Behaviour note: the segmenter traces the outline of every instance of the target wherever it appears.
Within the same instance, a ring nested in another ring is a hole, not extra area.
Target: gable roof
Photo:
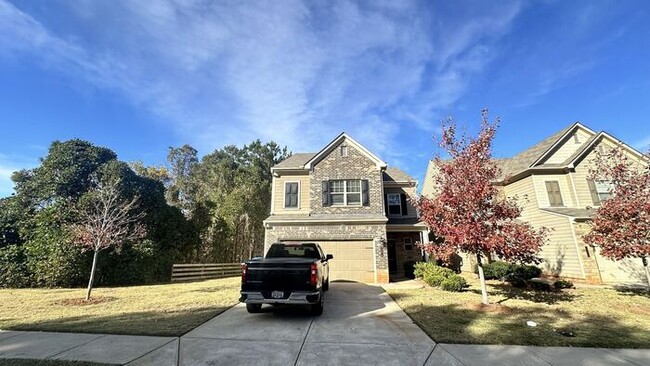
[[[271,170],[290,169],[303,169],[306,162],[310,160],[317,153],[295,153],[272,167]]]
[[[375,163],[378,168],[386,168],[387,164],[382,160],[368,150],[363,146],[344,132],[339,135],[320,151],[310,158],[304,165],[304,169],[311,169],[312,166],[316,164],[331,152],[340,143],[345,140],[348,142],[368,158]]]
[[[383,174],[383,181],[388,182],[403,183],[408,182],[406,183],[416,182],[413,178],[406,173],[400,169],[395,167],[387,167]]]

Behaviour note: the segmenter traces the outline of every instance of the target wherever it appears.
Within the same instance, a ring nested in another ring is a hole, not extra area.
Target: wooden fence
[[[241,276],[241,263],[210,263],[208,264],[173,264],[171,281],[173,282],[190,281]]]

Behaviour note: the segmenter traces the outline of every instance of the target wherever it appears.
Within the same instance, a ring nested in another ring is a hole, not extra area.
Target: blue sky
[[[168,147],[191,143],[202,155],[228,144],[242,145],[254,139],[273,140],[296,152],[315,152],[344,130],[392,165],[399,166],[421,181],[428,161],[436,150],[433,140],[443,119],[450,115],[470,131],[477,131],[482,107],[503,119],[493,149],[496,156],[510,156],[578,120],[596,130],[605,130],[639,149],[648,149],[650,137],[650,5],[645,1],[426,1],[418,2],[362,1],[222,1],[12,1],[0,0],[0,197],[12,194],[11,171],[36,166],[52,141],[78,137],[112,149],[124,160],[163,165]]]

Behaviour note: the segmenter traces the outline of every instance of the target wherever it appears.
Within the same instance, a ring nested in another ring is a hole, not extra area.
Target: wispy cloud
[[[463,96],[474,76],[493,58],[493,44],[505,34],[520,11],[519,2],[501,3],[498,9],[480,6],[449,16],[449,9],[436,8],[431,2],[311,2],[291,1],[269,2],[226,2],[122,1],[104,2],[88,1],[76,2],[63,12],[81,30],[90,28],[93,32],[69,34],[47,24],[46,20],[0,0],[0,57],[37,57],[44,66],[122,95],[134,105],[143,107],[171,125],[181,137],[205,150],[229,143],[244,143],[254,138],[271,139],[290,146],[295,151],[313,151],[344,129],[386,159],[397,158],[408,148],[385,143],[404,126],[433,134],[442,111]]]

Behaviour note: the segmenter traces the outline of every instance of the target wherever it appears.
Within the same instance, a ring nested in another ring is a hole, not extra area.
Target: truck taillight
[[[312,286],[316,286],[318,282],[318,269],[316,264],[314,263],[315,264],[311,264],[310,271],[311,273],[310,278],[310,282]]]
[[[246,283],[246,279],[248,268],[247,264],[246,263],[242,263],[241,267],[242,269],[242,274],[241,278],[242,284]]]

